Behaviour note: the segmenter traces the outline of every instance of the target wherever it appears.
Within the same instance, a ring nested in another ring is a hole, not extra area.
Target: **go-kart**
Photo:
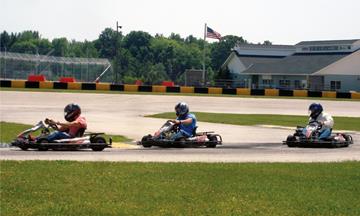
[[[332,148],[343,147],[347,147],[351,144],[353,144],[353,140],[351,135],[344,133],[337,133],[333,134],[329,137],[324,139],[319,139],[320,131],[323,125],[316,121],[311,121],[308,125],[304,127],[298,125],[294,134],[287,137],[286,141],[282,142],[289,147],[323,147]]]
[[[55,150],[70,150],[85,149],[89,148],[95,151],[101,151],[105,148],[110,148],[112,141],[110,137],[108,144],[103,136],[99,136],[105,133],[84,133],[86,129],[79,129],[76,137],[67,139],[61,139],[50,142],[47,138],[52,130],[58,130],[57,125],[52,123],[49,119],[44,120],[46,121],[41,121],[35,125],[35,126],[20,133],[14,141],[12,141],[11,146],[16,146],[23,150],[33,149],[37,149],[41,151],[46,151],[50,149]],[[36,136],[32,133],[38,133],[40,130],[40,135]]]
[[[194,130],[192,136],[187,138],[183,137],[176,140],[172,140],[171,138],[174,134],[178,132],[179,128],[173,120],[169,120],[153,135],[147,135],[142,138],[143,139],[136,144],[141,145],[146,148],[149,148],[153,146],[166,147],[175,147],[179,148],[192,147],[203,147],[214,148],[218,145],[222,145],[222,137],[218,134],[213,133],[215,132],[196,132],[197,126]]]

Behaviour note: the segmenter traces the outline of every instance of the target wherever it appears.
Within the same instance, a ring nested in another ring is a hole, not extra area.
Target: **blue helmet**
[[[178,103],[175,107],[175,111],[177,116],[182,116],[186,115],[189,111],[189,107],[188,106],[185,102],[182,102]]]
[[[318,103],[312,103],[309,107],[309,111],[311,119],[312,118],[316,118],[322,113],[323,109],[322,105]]]

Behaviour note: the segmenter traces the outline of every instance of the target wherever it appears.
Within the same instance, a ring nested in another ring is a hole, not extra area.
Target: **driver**
[[[77,133],[78,133],[79,129],[85,129],[87,128],[87,124],[86,119],[82,116],[81,115],[81,109],[79,105],[72,103],[67,105],[64,109],[64,117],[67,122],[63,123],[57,121],[57,122],[51,119],[48,119],[49,124],[51,124],[59,126],[57,131],[52,132],[48,137],[48,139],[50,142],[57,139],[64,139],[76,137]]]
[[[323,112],[323,108],[321,104],[317,103],[312,103],[309,107],[309,113],[310,115],[309,122],[314,121],[316,121],[320,123],[322,127],[321,128],[319,132],[319,139],[325,139],[331,136],[332,129],[334,124],[334,121],[331,115],[327,113]]]
[[[175,106],[175,110],[177,118],[173,122],[177,125],[179,126],[179,131],[175,134],[172,136],[172,140],[177,140],[184,137],[187,138],[192,136],[193,132],[196,127],[196,118],[194,114],[189,113],[189,109],[188,105],[184,102],[180,102]]]

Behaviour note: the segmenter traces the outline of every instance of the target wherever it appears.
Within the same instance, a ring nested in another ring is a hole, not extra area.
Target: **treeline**
[[[211,83],[214,79],[222,79],[227,78],[228,74],[220,71],[221,66],[229,55],[235,44],[249,43],[241,37],[230,35],[223,37],[221,41],[212,43],[207,42],[202,39],[198,39],[191,35],[185,38],[173,33],[168,37],[158,34],[153,36],[146,32],[140,31],[133,31],[125,35],[118,33],[110,28],[106,28],[99,36],[96,40],[79,42],[74,40],[69,41],[65,38],[56,38],[51,41],[43,37],[36,31],[26,31],[19,33],[9,33],[5,31],[1,33],[0,38],[1,51],[5,51],[34,54],[71,57],[108,58],[112,63],[115,76],[120,81],[129,83],[135,80],[140,79],[149,84],[155,84],[165,80],[181,81],[182,75],[186,69],[202,69],[204,42],[206,48],[205,59],[208,79]]]

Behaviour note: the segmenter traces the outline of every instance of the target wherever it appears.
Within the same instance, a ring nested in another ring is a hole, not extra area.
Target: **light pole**
[[[116,33],[115,49],[115,61],[116,65],[115,72],[115,82],[117,85],[118,81],[118,73],[119,69],[118,58],[118,43],[119,29],[120,29],[123,27],[118,25],[118,20],[116,23],[116,29],[117,35]]]

